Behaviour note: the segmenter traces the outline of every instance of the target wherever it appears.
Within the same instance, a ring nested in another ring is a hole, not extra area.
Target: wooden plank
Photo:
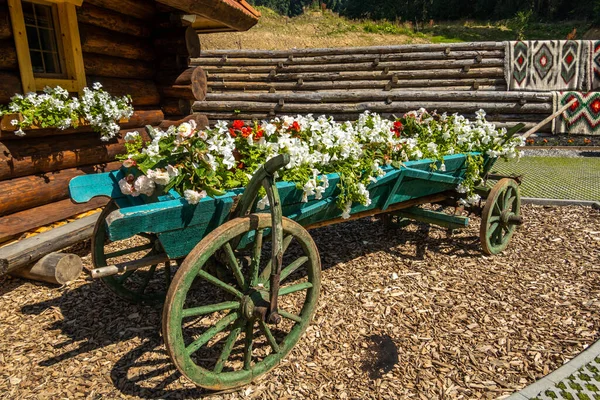
[[[152,79],[156,72],[153,64],[145,61],[126,59],[125,58],[89,53],[84,53],[83,56],[86,74],[105,77],[137,79]]]
[[[114,78],[94,76],[88,76],[87,80],[88,86],[92,86],[94,82],[100,82],[105,90],[114,96],[120,96],[131,95],[132,99],[132,104],[135,106],[156,106],[160,104],[161,98],[154,80],[128,79]]]
[[[95,26],[81,23],[79,28],[81,39],[81,45],[83,52],[120,57],[129,59],[149,61],[155,61],[156,55],[149,39],[139,38],[134,36],[117,33],[113,31]]]
[[[357,53],[349,55],[336,55],[322,56],[300,57],[289,58],[289,56],[281,56],[274,58],[263,57],[259,58],[246,58],[212,57],[202,54],[200,58],[195,58],[191,60],[191,65],[208,66],[262,66],[269,65],[275,67],[281,63],[285,66],[292,65],[321,65],[333,63],[344,63],[373,62],[377,60],[381,62],[398,61],[425,60],[449,60],[474,59],[479,56],[483,59],[496,58],[504,58],[504,49],[500,50],[453,51],[448,54],[442,51],[430,52],[419,52],[405,53],[401,52],[386,54],[367,54]]]
[[[279,74],[284,73],[302,73],[356,71],[400,71],[462,68],[466,67],[473,68],[482,68],[503,67],[504,63],[503,57],[495,59],[486,59],[479,62],[475,60],[425,60],[405,61],[379,62],[375,66],[373,62],[309,65],[269,66],[203,66],[207,73],[212,74],[248,74],[271,73]]]
[[[272,112],[277,115],[315,113],[328,114],[361,112],[368,111],[380,113],[384,112],[397,113],[396,115],[423,107],[429,110],[436,110],[440,113],[445,112],[457,112],[461,113],[468,112],[472,113],[480,109],[500,114],[504,113],[545,114],[552,112],[552,103],[526,103],[514,102],[446,101],[408,101],[372,101],[352,103],[285,103],[281,106],[277,103],[233,101],[198,101],[193,104],[193,110],[200,112],[218,111],[223,112],[231,112],[231,110],[239,110],[245,113],[252,112]]]
[[[18,70],[18,66],[17,55],[14,40],[11,38],[8,39],[0,40],[0,70],[14,71]]]
[[[87,24],[97,26],[121,33],[139,37],[150,37],[151,33],[151,27],[144,20],[129,16],[121,12],[111,10],[107,8],[94,5],[89,1],[85,1],[77,10],[78,21]]]
[[[5,274],[34,262],[46,255],[52,252],[57,251],[75,244],[91,237],[96,222],[100,214],[94,214],[48,231],[0,248],[0,275]]]
[[[441,212],[415,207],[404,209],[394,212],[394,214],[404,218],[410,219],[451,229],[460,229],[468,226],[469,218],[467,217],[455,215],[451,215]]]
[[[118,183],[124,176],[123,172],[119,169],[108,172],[75,177],[69,181],[69,193],[72,200],[77,203],[85,203],[98,196],[116,199],[124,197],[119,188]]]
[[[141,20],[151,21],[156,13],[156,3],[149,1],[125,0],[87,0],[84,2],[92,4],[98,7],[112,10],[122,14],[137,18]]]
[[[0,193],[2,193],[2,201],[0,204],[0,216],[6,215],[68,198],[69,194],[68,186],[71,179],[77,176],[96,173],[105,170],[111,170],[119,168],[122,164],[119,162],[107,163],[109,164],[83,166],[79,168],[73,168],[45,174],[37,176],[36,175],[2,181],[0,183]]]
[[[552,103],[552,92],[522,92],[516,91],[506,92],[484,91],[462,91],[458,92],[452,91],[423,91],[400,89],[393,89],[388,91],[358,90],[351,91],[345,90],[338,90],[323,92],[315,92],[307,93],[301,92],[287,93],[207,93],[205,101],[221,102],[228,101],[261,102],[276,102],[280,100],[293,103],[326,103],[370,101],[383,101],[387,100],[394,101],[424,100],[439,101],[490,101],[507,102],[522,101],[540,103]]]
[[[99,207],[103,207],[108,202],[108,198],[96,198],[87,203],[79,204],[74,203],[69,199],[67,199],[14,213],[0,218],[0,243],[10,238],[36,228],[67,219],[73,216]]]
[[[0,40],[10,39],[13,35],[12,29],[9,12],[7,4],[4,2],[0,2]]]
[[[65,3],[57,3],[58,14],[61,27],[62,41],[66,70],[68,77],[75,85],[77,89],[76,91],[82,93],[86,83],[85,71],[82,54],[82,48],[77,20],[77,16],[74,4]],[[44,90],[45,85],[39,88],[40,83],[36,81],[36,88]]]
[[[24,93],[35,91],[35,81],[31,65],[31,61],[28,44],[23,12],[20,0],[8,0],[8,4],[13,28],[15,45],[17,53],[22,89]]]
[[[410,45],[399,45],[377,46],[355,47],[325,48],[292,49],[286,50],[204,50],[199,58],[208,57],[221,57],[226,55],[229,58],[242,58],[246,57],[253,58],[301,56],[341,55],[366,54],[382,54],[399,53],[422,52],[444,52],[447,48],[452,51],[497,50],[504,50],[504,42],[471,42],[469,43],[420,44]]]

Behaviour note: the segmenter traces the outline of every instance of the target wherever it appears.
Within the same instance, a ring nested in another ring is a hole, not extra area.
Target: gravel
[[[444,230],[417,224],[401,229],[386,229],[379,220],[368,218],[310,231],[320,250],[323,266],[323,286],[316,317],[304,337],[278,368],[244,389],[227,393],[208,393],[192,385],[176,371],[168,359],[160,334],[160,307],[129,305],[117,299],[102,284],[83,277],[70,285],[58,288],[7,277],[0,278],[0,398],[163,398],[284,399],[307,398],[448,399],[495,398],[514,392],[559,366],[598,338],[600,319],[600,211],[582,207],[555,208],[527,205],[524,209],[525,223],[515,234],[507,251],[499,256],[483,256],[478,245],[478,218],[473,218],[470,227],[449,238]]]

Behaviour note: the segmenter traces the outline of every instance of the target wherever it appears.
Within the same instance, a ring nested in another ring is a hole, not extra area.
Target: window
[[[59,85],[71,92],[79,92],[86,84],[75,6],[81,4],[81,0],[9,0],[9,5],[16,46],[20,72],[24,92],[35,91],[40,91],[46,86],[55,86]]]

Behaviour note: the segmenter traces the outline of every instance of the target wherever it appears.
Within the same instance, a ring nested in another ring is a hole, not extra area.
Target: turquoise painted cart
[[[123,196],[117,184],[126,172],[121,171],[77,177],[70,182],[71,197],[76,202],[86,202],[99,195],[112,198],[98,219],[92,240],[93,277],[101,278],[119,296],[133,302],[165,301],[163,315],[163,335],[168,352],[179,371],[201,387],[218,390],[242,386],[276,366],[295,345],[307,327],[315,311],[320,289],[320,256],[308,229],[345,221],[336,205],[338,174],[328,175],[330,184],[322,199],[309,198],[309,202],[302,202],[303,192],[287,181],[274,183],[273,174],[289,162],[288,155],[280,155],[269,161],[257,171],[245,189],[233,190],[220,197],[203,199],[195,206],[173,191],[155,198]],[[369,186],[372,202],[369,206],[353,205],[350,219],[380,214],[388,218],[393,216],[436,224],[451,230],[467,226],[469,217],[418,207],[424,204],[456,205],[460,196],[454,189],[464,179],[467,154],[445,156],[445,172],[432,171],[431,160],[409,161],[399,169],[388,168],[385,175]],[[477,190],[487,197],[484,207],[476,207],[482,214],[480,235],[483,251],[489,254],[497,254],[506,247],[517,225],[521,223],[519,190],[516,180],[503,178],[490,190],[482,187]],[[260,212],[255,209],[260,187],[265,189],[272,208]],[[496,160],[486,159],[484,176]]]

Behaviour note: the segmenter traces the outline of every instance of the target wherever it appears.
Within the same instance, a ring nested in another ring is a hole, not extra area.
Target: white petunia
[[[151,196],[154,192],[155,187],[155,183],[145,175],[141,175],[136,179],[134,184],[134,188],[137,193],[146,195],[147,196]]]
[[[184,191],[184,198],[191,204],[198,204],[200,200],[206,197],[207,193],[204,189],[200,192],[199,192],[189,189]]]
[[[133,132],[127,132],[124,138],[125,141],[128,142],[132,142],[136,141],[139,137],[139,132],[135,131],[131,131]]]
[[[164,185],[163,186],[168,184],[171,178],[167,171],[160,169],[152,170],[154,169],[149,169],[147,172],[147,176],[153,181],[157,184],[162,185]]]

